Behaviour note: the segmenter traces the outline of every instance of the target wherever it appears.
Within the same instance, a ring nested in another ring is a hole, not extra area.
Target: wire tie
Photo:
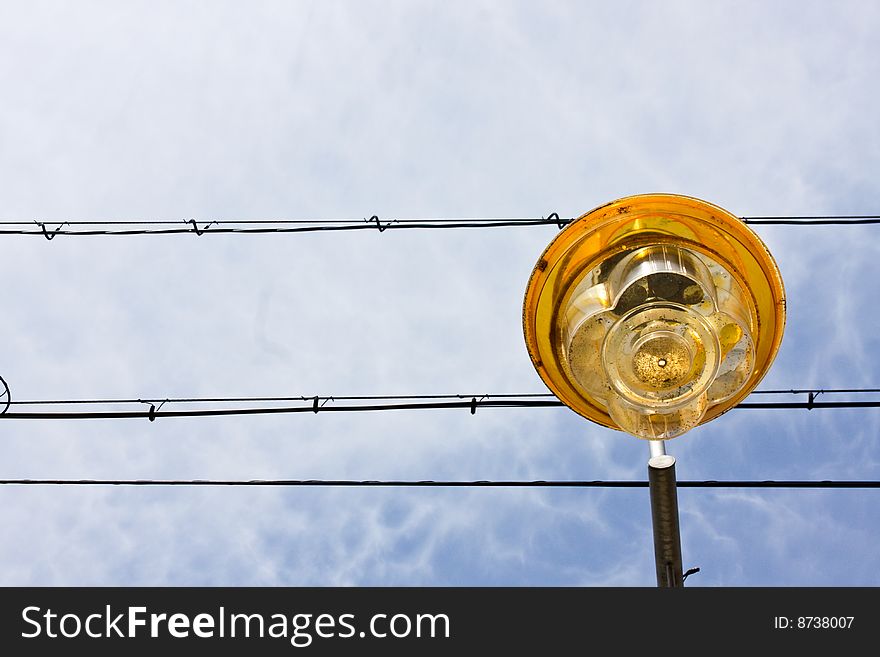
[[[560,230],[565,226],[565,222],[559,218],[558,213],[554,212],[548,216],[544,221],[550,223],[554,222],[555,217],[555,222]]]
[[[391,226],[391,224],[398,223],[400,222],[396,219],[394,219],[388,222],[383,225],[377,215],[373,215],[368,219],[364,218],[364,222],[368,224],[375,223],[378,230],[382,232]]]
[[[41,228],[44,237],[50,242],[60,231],[67,222],[62,223],[60,226],[50,233],[46,228],[45,223],[37,221],[34,222]]]
[[[168,401],[167,399],[160,403],[157,408],[154,403],[150,403],[150,409],[148,415],[148,419],[150,422],[154,422],[156,418],[156,412],[162,408]]]
[[[384,231],[388,227],[382,225],[378,216],[374,215],[367,219],[363,219],[367,224],[375,222],[376,226],[380,233]]]
[[[216,222],[212,221],[207,224],[200,230],[195,219],[191,219],[189,220],[185,220],[185,223],[188,223],[192,225],[193,229],[197,236],[201,236],[205,232]]]

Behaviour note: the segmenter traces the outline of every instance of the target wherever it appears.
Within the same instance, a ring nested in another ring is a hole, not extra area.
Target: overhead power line
[[[838,216],[792,216],[784,217],[780,216],[756,217],[741,217],[744,223],[756,225],[803,225],[807,226],[814,225],[867,225],[880,223],[880,216],[876,215],[840,215]]]
[[[880,388],[839,388],[835,389],[777,389],[755,390],[749,394],[772,394],[776,395],[783,394],[812,394],[816,396],[820,394],[860,393],[876,393],[880,392]]]
[[[0,235],[41,236],[50,241],[59,236],[120,236],[193,234],[197,236],[208,234],[273,234],[367,230],[382,232],[389,230],[460,229],[525,227],[532,226],[554,226],[561,229],[576,218],[560,218],[556,212],[546,217],[505,218],[446,218],[418,219],[402,218],[382,219],[376,215],[360,219],[295,219],[227,220],[194,219],[172,220],[60,220],[0,221]],[[880,215],[817,215],[813,216],[748,216],[740,218],[747,224],[800,226],[880,224]]]
[[[326,396],[304,395],[285,396],[165,397],[70,399],[14,400],[9,404],[23,406],[48,405],[101,405],[169,403],[176,404],[262,402],[280,402],[297,401],[313,403],[316,398],[322,406],[328,402],[349,401],[451,400],[490,399],[557,399],[553,393],[503,393],[497,394],[475,393],[409,394],[381,395],[330,395]],[[852,393],[880,393],[880,388],[804,388],[800,389],[769,389],[752,391],[749,395],[810,395]]]
[[[109,404],[182,403],[186,404],[199,403],[274,402],[299,401],[313,403],[316,396],[296,395],[298,396],[259,396],[237,397],[200,397],[119,399],[80,399],[58,400],[14,400],[12,405],[46,405]],[[479,398],[508,399],[541,398],[556,399],[552,393],[490,394],[462,394],[449,393],[445,394],[374,395],[348,396],[317,396],[317,400],[322,404],[333,401],[369,401],[463,399]]]
[[[234,397],[161,399],[157,400],[137,399],[53,400],[7,401],[7,412],[0,413],[0,419],[40,420],[113,419],[146,419],[153,421],[160,418],[207,417],[340,412],[364,412],[467,409],[474,415],[479,408],[551,408],[564,406],[552,394],[532,393],[523,395],[475,395],[468,398],[463,395],[420,395],[341,397],[328,396],[300,397]],[[816,401],[818,391],[807,391],[807,400],[802,402],[744,402],[735,407],[741,409],[791,409],[880,408],[880,400]],[[84,410],[32,411],[8,410],[13,407],[65,404],[76,405],[100,405],[139,404],[141,408],[120,410]],[[262,404],[243,407],[167,409],[166,404],[223,403],[240,403]],[[295,406],[267,405],[280,401],[301,403]],[[798,391],[765,391],[774,394],[802,394]],[[867,392],[875,389],[862,389],[850,392]],[[825,390],[821,393],[832,394],[833,390]],[[385,403],[362,403],[379,401]]]
[[[194,480],[176,479],[2,479],[0,485],[67,486],[207,486],[288,487],[363,487],[428,488],[649,488],[649,481],[630,481],[498,480],[451,481],[447,480],[332,480],[262,479],[243,480],[235,479]],[[743,480],[722,481],[706,480],[702,481],[679,481],[676,486],[684,488],[743,489],[749,488],[836,489],[880,489],[880,481],[862,480],[773,480],[769,481]]]

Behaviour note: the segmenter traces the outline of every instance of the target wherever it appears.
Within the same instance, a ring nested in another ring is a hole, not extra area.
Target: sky
[[[701,197],[741,216],[877,213],[880,130],[876,117],[880,71],[880,5],[873,2],[353,2],[86,2],[0,2],[0,221],[305,219],[575,216],[630,193],[669,192]],[[522,296],[532,268],[556,227],[470,231],[400,231],[278,235],[56,238],[0,236],[0,372],[16,399],[205,396],[545,393],[526,352],[521,329]],[[655,576],[647,490],[22,487],[0,486],[0,585],[357,585],[654,586]],[[0,478],[645,479],[647,444],[555,408],[458,410],[192,419],[61,421],[7,420],[0,423]],[[874,490],[679,490],[684,568],[701,567],[687,586],[880,586],[880,512]],[[758,227],[777,261],[788,293],[788,322],[781,350],[761,389],[880,387],[877,295],[880,255],[877,227]],[[864,410],[734,411],[669,443],[680,479],[879,479],[880,412]]]

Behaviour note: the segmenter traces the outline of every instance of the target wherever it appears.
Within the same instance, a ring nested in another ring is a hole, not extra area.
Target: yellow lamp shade
[[[729,410],[753,390],[770,367],[781,342],[785,321],[784,287],[776,263],[760,238],[736,216],[708,202],[680,195],[650,194],[624,198],[600,207],[573,221],[549,244],[535,266],[526,289],[523,312],[525,341],[533,364],[546,385],[567,406],[592,421],[651,441],[672,438]]]

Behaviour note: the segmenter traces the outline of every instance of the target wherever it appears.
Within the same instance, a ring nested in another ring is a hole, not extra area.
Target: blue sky
[[[327,2],[6,2],[0,5],[0,211],[3,220],[341,218],[577,215],[623,195],[659,191],[699,196],[741,215],[876,213],[880,131],[876,118],[880,8],[873,2],[629,2]],[[520,318],[522,295],[532,267],[555,228],[251,236],[55,239],[3,237],[0,372],[18,398],[544,392],[523,345]],[[0,584],[87,585],[654,585],[647,491],[2,488]],[[238,418],[136,422],[2,422],[3,477],[491,479],[643,479],[648,447],[641,441],[588,423],[564,408]],[[702,567],[688,585],[879,585],[880,512],[871,491],[679,491],[685,567]],[[789,314],[785,341],[763,388],[880,387],[876,283],[880,278],[880,244],[872,227],[759,228],[786,280]],[[872,410],[735,411],[670,443],[681,479],[878,479],[880,415]]]

